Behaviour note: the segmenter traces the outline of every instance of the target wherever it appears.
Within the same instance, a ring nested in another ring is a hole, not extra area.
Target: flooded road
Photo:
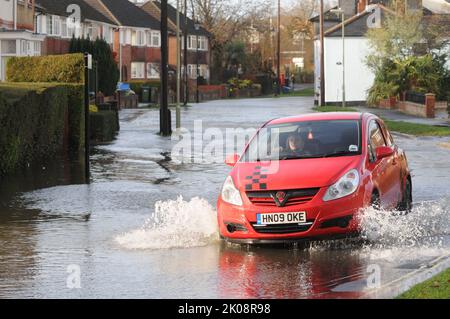
[[[24,297],[39,298],[329,298],[362,297],[367,291],[367,279],[374,267],[379,267],[382,284],[400,278],[450,253],[450,212],[448,206],[450,199],[450,138],[413,138],[395,135],[396,143],[406,150],[413,173],[415,209],[409,216],[399,217],[388,213],[381,216],[368,211],[363,221],[366,232],[372,244],[349,242],[327,242],[315,244],[307,249],[288,247],[253,248],[223,245],[218,239],[215,208],[216,199],[229,168],[223,164],[184,164],[170,153],[176,141],[158,136],[159,114],[157,110],[124,110],[121,114],[121,133],[112,144],[95,147],[92,156],[92,183],[84,186],[82,167],[75,161],[44,165],[20,177],[9,178],[0,182],[0,298]],[[202,129],[213,128],[257,128],[269,119],[310,112],[311,98],[284,98],[280,99],[257,99],[210,102],[183,109],[183,127],[193,131],[195,120],[203,120]],[[81,278],[81,289],[68,289],[68,270],[79,266]]]

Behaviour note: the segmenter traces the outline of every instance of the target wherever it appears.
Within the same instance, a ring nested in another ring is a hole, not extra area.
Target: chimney
[[[368,0],[359,0],[357,4],[357,12],[358,14],[364,12],[368,4]]]

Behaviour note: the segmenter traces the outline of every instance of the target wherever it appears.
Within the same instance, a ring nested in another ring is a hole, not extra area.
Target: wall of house
[[[155,63],[160,63],[160,48],[146,47],[139,47],[128,45],[122,45],[122,81],[140,80],[138,79],[131,79],[131,63],[134,62]]]
[[[22,1],[17,1],[17,28],[20,29],[34,30],[34,0],[29,1],[30,0],[26,0]]]
[[[362,37],[353,37],[345,39],[345,57],[346,61],[345,65],[346,79],[345,83],[346,89],[346,101],[351,102],[362,102],[366,101],[367,91],[372,85],[374,80],[374,75],[365,64],[365,59],[370,51],[367,39]],[[327,103],[338,102],[342,102],[342,65],[338,65],[342,60],[342,39],[326,37],[325,40],[325,100]]]
[[[69,53],[70,39],[66,39],[51,37],[46,37],[43,43],[42,48],[42,55],[52,55],[65,54]]]
[[[1,6],[0,15],[0,28],[4,28],[11,29],[13,28],[13,1],[11,0],[0,0],[0,8]]]

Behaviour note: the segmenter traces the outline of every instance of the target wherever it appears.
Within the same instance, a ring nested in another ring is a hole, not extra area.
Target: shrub
[[[242,80],[237,78],[233,78],[228,81],[228,82],[231,86],[239,89],[243,89],[252,87],[253,83],[251,80]]]
[[[72,38],[69,49],[69,52],[74,53],[83,53],[87,52],[93,55],[93,60],[97,61],[98,69],[98,90],[109,96],[114,94],[119,77],[119,71],[110,46],[105,40],[99,39],[92,41],[89,39]],[[95,80],[95,75],[91,73],[91,78]],[[93,83],[91,83],[91,91],[94,88]]]
[[[116,134],[119,129],[117,125],[116,111],[101,111],[99,112],[90,114],[91,139],[92,140],[98,142],[107,142],[113,140]]]
[[[397,96],[398,94],[398,86],[392,83],[378,82],[376,81],[373,85],[369,90],[368,92],[367,103],[369,106],[377,106],[381,100],[389,98],[393,96]]]
[[[142,92],[142,88],[143,86],[147,86],[153,88],[160,88],[160,82],[159,80],[149,81],[139,81],[135,80],[137,81],[131,81],[129,82],[131,90],[135,92],[136,94],[140,96]]]
[[[47,82],[70,83],[82,83],[84,80],[84,58],[82,54],[67,54],[65,55],[44,56],[36,57],[13,57],[8,60],[6,74],[8,82]]]

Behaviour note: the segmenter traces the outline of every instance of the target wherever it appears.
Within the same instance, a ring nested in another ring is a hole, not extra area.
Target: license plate
[[[257,214],[257,225],[264,225],[287,224],[291,224],[306,223],[306,212],[292,212],[290,213],[275,213],[261,214]]]

